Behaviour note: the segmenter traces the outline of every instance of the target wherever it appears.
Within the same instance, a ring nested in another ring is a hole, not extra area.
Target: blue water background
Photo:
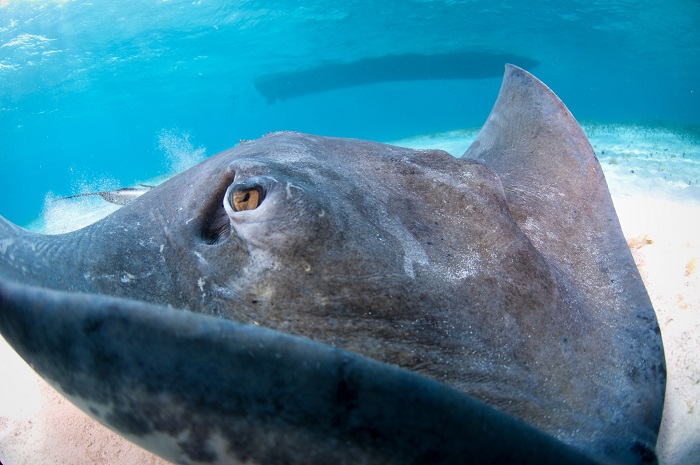
[[[696,134],[700,123],[700,3],[696,0],[564,1],[418,0],[384,1],[145,1],[28,1],[0,0],[0,214],[19,224],[27,224],[41,213],[47,191],[66,196],[103,178],[118,188],[174,170],[166,160],[172,143],[206,156],[271,131],[290,129],[319,134],[387,141],[414,135],[483,125],[499,90],[501,78],[388,82],[321,92],[270,104],[253,83],[260,76],[390,55],[415,54],[427,55],[479,51],[520,55],[540,62],[531,70],[562,98],[580,121],[628,123],[667,127]]]

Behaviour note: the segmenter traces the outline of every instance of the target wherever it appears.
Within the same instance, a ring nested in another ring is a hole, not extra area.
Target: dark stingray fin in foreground
[[[579,464],[594,463],[582,453],[489,406],[427,378],[338,349],[271,330],[122,299],[41,289],[0,280],[0,329],[10,344],[62,393],[101,422],[136,443],[176,463],[205,463],[230,456],[227,463],[346,464],[368,463],[397,464],[460,464],[464,463]],[[158,440],[166,436],[182,437],[179,443]],[[221,437],[221,443],[207,439]]]
[[[516,63],[528,70],[538,64],[534,59],[509,54],[476,51],[433,55],[410,54],[367,58],[347,63],[332,63],[307,69],[263,75],[255,79],[255,87],[271,104],[276,101],[344,88],[393,81],[460,79],[475,79],[501,76],[505,63]]]

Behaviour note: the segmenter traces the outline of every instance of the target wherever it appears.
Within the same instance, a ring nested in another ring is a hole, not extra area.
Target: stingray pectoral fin
[[[595,359],[596,391],[590,400],[591,411],[608,412],[613,403],[624,420],[608,422],[606,435],[613,437],[615,428],[623,434],[634,431],[638,441],[653,446],[660,425],[665,389],[665,367],[663,345],[654,311],[621,229],[602,170],[592,147],[578,123],[564,104],[546,85],[524,70],[508,64],[497,101],[485,124],[465,156],[483,160],[500,178],[512,216],[519,227],[543,256],[567,289],[575,290],[575,298],[570,307],[581,309],[583,316],[575,310],[567,314],[562,307],[559,313],[573,331],[579,331],[587,352],[580,352],[584,366]],[[582,370],[582,378],[592,375]]]
[[[464,156],[482,160],[497,173],[503,186],[511,213],[519,226],[542,254],[582,289],[599,280],[609,288],[610,279],[618,278],[617,283],[626,282],[625,294],[631,295],[630,300],[643,303],[650,311],[651,306],[622,233],[600,164],[584,132],[564,103],[543,83],[526,71],[512,65],[507,65],[499,96],[484,126]],[[600,289],[593,285],[594,292],[599,293]]]
[[[0,331],[21,356],[61,392],[102,423],[140,445],[176,463],[257,463],[261,464],[424,463],[593,463],[582,453],[497,410],[445,386],[409,372],[318,343],[262,328],[122,299],[47,290],[0,280]]]

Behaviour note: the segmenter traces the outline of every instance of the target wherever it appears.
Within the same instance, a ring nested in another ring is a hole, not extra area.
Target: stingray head
[[[184,193],[184,205],[168,223],[171,230],[180,227],[175,244],[167,247],[177,254],[168,270],[176,274],[177,290],[186,293],[189,310],[217,314],[235,321],[258,324],[330,343],[383,360],[409,367],[424,365],[436,373],[449,371],[446,363],[429,363],[428,359],[449,354],[451,345],[463,344],[469,325],[482,326],[476,312],[490,299],[503,300],[510,286],[519,286],[522,293],[535,295],[535,289],[553,288],[552,278],[534,249],[511,218],[499,179],[488,167],[471,160],[457,159],[441,151],[416,151],[363,141],[325,138],[292,133],[278,133],[241,146],[216,158],[218,165],[201,168],[201,184],[192,181],[189,173],[147,196],[162,196],[167,191]],[[512,281],[498,280],[505,262],[517,272]],[[408,340],[430,350],[416,350]],[[482,286],[484,279],[492,280],[492,287]],[[540,294],[544,300],[552,298],[547,292]],[[156,263],[160,258],[157,253],[150,259]],[[517,280],[530,280],[537,285],[527,284]]]

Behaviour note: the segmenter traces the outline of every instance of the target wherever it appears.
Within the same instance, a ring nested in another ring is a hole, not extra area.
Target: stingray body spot
[[[9,238],[11,239],[4,239],[0,240],[0,254],[4,255],[6,254],[8,249],[14,244],[14,239]]]
[[[200,263],[204,265],[207,265],[207,261],[205,257],[200,253],[196,251],[193,252],[193,253],[197,258]]]
[[[298,186],[295,185],[290,182],[287,182],[286,189],[286,197],[288,200],[292,198],[292,194],[291,190],[292,188],[297,189],[303,192],[305,191],[302,187]]]

